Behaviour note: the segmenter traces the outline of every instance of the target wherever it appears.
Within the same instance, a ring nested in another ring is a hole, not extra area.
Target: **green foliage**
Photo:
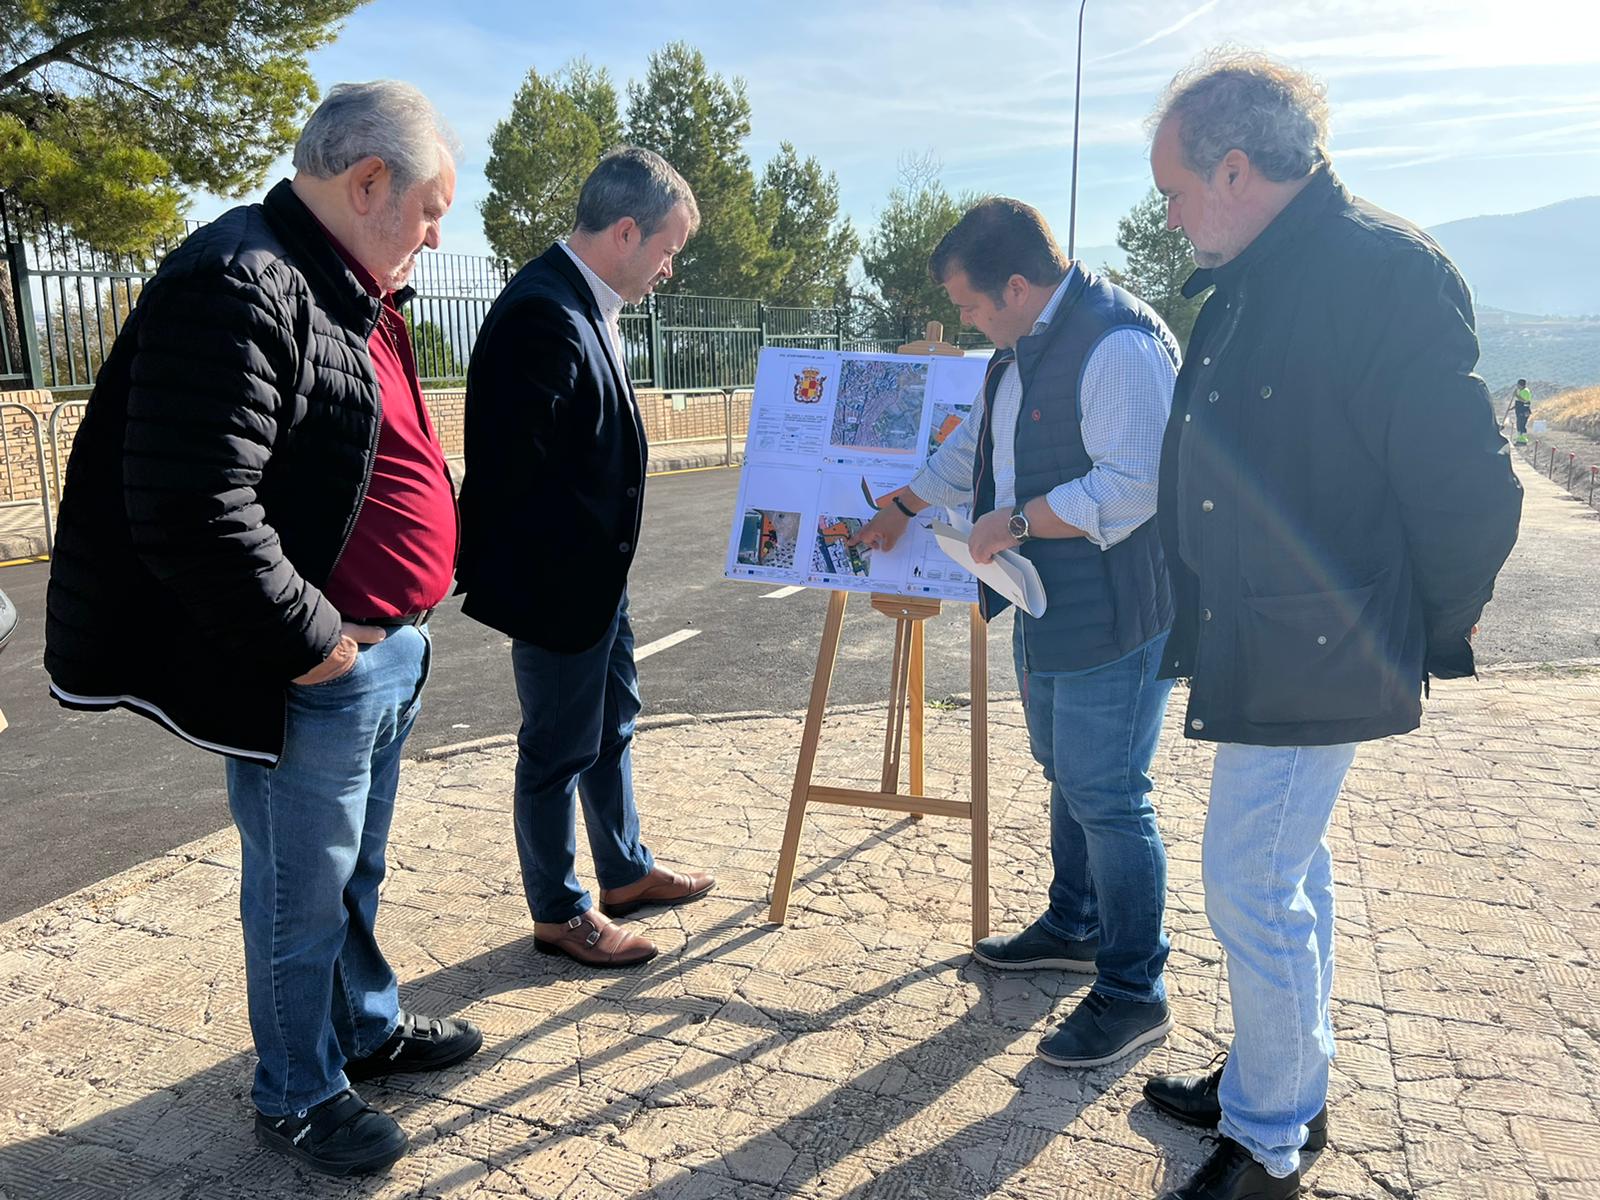
[[[465,382],[466,364],[459,356],[445,329],[435,322],[427,319],[417,320],[408,312],[406,319],[419,377],[430,382]]]
[[[886,337],[920,337],[926,321],[943,321],[946,340],[953,340],[959,327],[959,314],[942,289],[929,275],[928,260],[941,238],[957,223],[967,203],[951,198],[937,178],[937,163],[925,158],[902,165],[900,184],[892,190],[877,226],[869,236],[862,255],[864,271],[874,290],[856,298],[870,319],[870,333]]]
[[[824,172],[815,156],[801,160],[791,142],[781,142],[779,154],[766,165],[757,201],[761,224],[768,229],[771,248],[791,256],[790,264],[776,290],[769,295],[771,303],[804,307],[834,306],[848,290],[847,275],[861,244],[849,220],[838,221],[839,187],[836,175]]]
[[[1107,278],[1141,298],[1159,313],[1181,346],[1186,346],[1204,297],[1184,298],[1181,288],[1196,268],[1190,245],[1181,230],[1167,229],[1167,201],[1153,189],[1119,221],[1117,243],[1126,253],[1126,270],[1106,269]]]
[[[490,139],[491,154],[484,170],[491,189],[481,205],[486,238],[498,259],[513,268],[536,256],[572,229],[582,183],[606,149],[615,144],[620,131],[616,94],[608,73],[579,58],[546,79],[531,69],[513,101],[509,117],[498,123]]]
[[[758,215],[754,174],[742,144],[750,132],[750,108],[743,79],[728,80],[709,71],[701,52],[682,42],[671,43],[650,57],[645,79],[628,85],[627,132],[629,142],[658,152],[681,173],[694,191],[703,225],[677,260],[669,290],[683,293],[753,297],[773,295],[794,258],[793,251],[774,248]]]
[[[141,249],[179,228],[183,193],[198,189],[236,197],[260,185],[271,163],[290,147],[317,94],[307,63],[308,53],[332,40],[340,22],[363,0],[64,0],[0,0],[0,186],[23,218],[48,217],[100,250],[119,252]]]

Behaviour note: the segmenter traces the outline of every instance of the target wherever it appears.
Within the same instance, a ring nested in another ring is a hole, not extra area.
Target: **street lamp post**
[[[1079,12],[1074,107],[1074,121],[1068,255],[1069,259],[1075,257],[1075,230],[1078,181],[1079,131],[1081,108],[1081,89],[1084,16],[1088,0],[1081,0]]]

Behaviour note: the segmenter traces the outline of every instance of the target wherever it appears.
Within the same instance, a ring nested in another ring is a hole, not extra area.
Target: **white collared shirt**
[[[1059,484],[1045,495],[1051,510],[1104,550],[1127,537],[1155,513],[1161,442],[1171,406],[1177,368],[1157,338],[1141,329],[1118,329],[1106,336],[1092,351],[1083,369],[1079,399],[1081,435],[1093,465],[1085,476]],[[910,484],[913,493],[929,503],[952,507],[971,502],[973,469],[983,417],[984,398],[980,390],[969,415]],[[996,511],[1009,510],[1016,502],[1016,441],[1023,396],[1017,363],[1013,360],[1005,369],[994,396],[993,461]],[[1051,321],[1080,269],[1075,263],[1050,298],[1031,331],[1036,335]]]
[[[600,311],[607,330],[614,363],[624,380],[628,379],[623,343],[620,328],[620,313],[625,300],[599,276],[566,241],[557,242],[573,261],[588,284]]]

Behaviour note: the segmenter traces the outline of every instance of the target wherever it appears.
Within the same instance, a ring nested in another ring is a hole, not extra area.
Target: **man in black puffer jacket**
[[[454,502],[444,458],[423,403],[401,306],[419,249],[439,244],[439,223],[453,196],[455,175],[447,132],[431,105],[413,87],[390,82],[335,87],[307,124],[295,152],[296,178],[278,184],[261,204],[236,208],[186,239],[147,285],[100,373],[69,463],[48,594],[45,662],[57,700],[79,710],[130,709],[227,758],[228,794],[243,849],[241,909],[251,1022],[260,1059],[253,1092],[259,1141],[322,1170],[344,1175],[386,1167],[404,1152],[407,1137],[395,1122],[360,1102],[349,1081],[395,1070],[437,1069],[475,1053],[482,1036],[466,1022],[430,1020],[399,1011],[395,977],[375,942],[374,923],[403,742],[416,716],[428,663],[427,613],[448,593],[456,547]]]

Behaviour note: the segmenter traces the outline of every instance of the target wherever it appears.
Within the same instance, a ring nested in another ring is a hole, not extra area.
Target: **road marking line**
[[[762,595],[760,598],[782,598],[807,590],[802,585],[790,585]]]
[[[698,629],[684,629],[650,643],[637,649],[634,654],[635,662],[640,661],[654,654],[672,647],[690,639],[702,632]]]
[[[49,556],[45,555],[23,557],[4,561],[0,561],[0,568],[25,565],[41,562],[49,561]]]

